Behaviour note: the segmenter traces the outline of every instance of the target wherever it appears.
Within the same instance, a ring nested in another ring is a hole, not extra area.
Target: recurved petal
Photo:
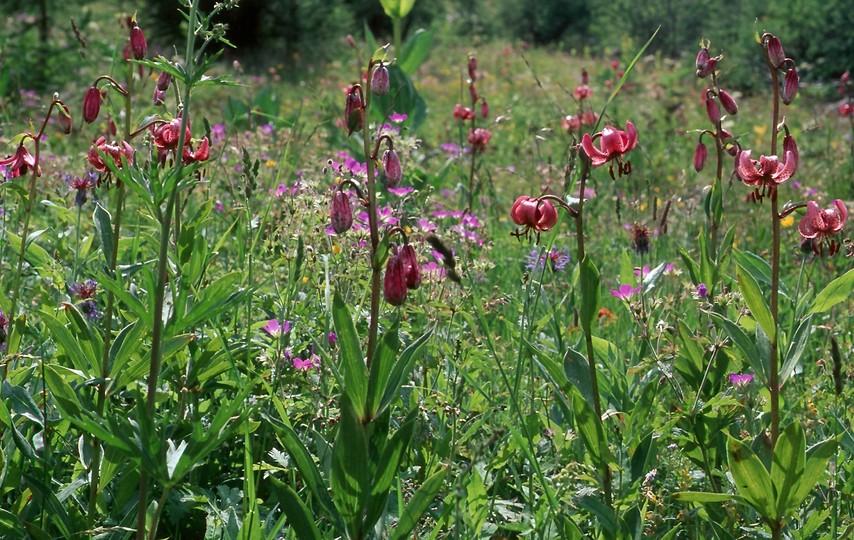
[[[756,170],[755,163],[750,157],[751,151],[749,150],[745,150],[740,153],[738,158],[737,173],[744,183],[748,185],[754,185],[759,181],[760,177]]]
[[[847,209],[842,200],[837,199],[832,202],[840,218],[840,223],[839,223],[837,232],[841,231],[847,219],[848,214]]]
[[[627,134],[626,147],[624,152],[628,152],[632,150],[636,147],[638,138],[638,134],[636,129],[633,123],[627,120],[626,125],[626,129],[625,133]]]
[[[779,184],[789,179],[794,173],[796,169],[797,161],[792,152],[787,150],[785,163],[776,167],[776,172],[771,177],[775,183]]]
[[[608,155],[599,150],[593,145],[592,138],[589,134],[584,134],[581,144],[583,150],[590,160],[593,166],[599,166],[605,163],[608,159]]]

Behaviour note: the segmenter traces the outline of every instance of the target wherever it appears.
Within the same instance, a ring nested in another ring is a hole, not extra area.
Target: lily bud
[[[790,68],[786,73],[784,81],[784,85],[782,95],[782,100],[784,104],[789,105],[793,100],[798,92],[799,84],[799,77],[796,70],[794,68]]]
[[[406,298],[407,292],[407,287],[404,264],[400,256],[396,254],[392,254],[389,258],[386,269],[383,286],[384,294],[386,300],[390,305],[399,306],[403,304]]]
[[[420,268],[418,264],[417,256],[413,247],[411,244],[405,244],[400,251],[400,257],[403,263],[406,283],[407,288],[411,290],[417,289],[420,286],[422,279]]]
[[[588,85],[589,83],[589,75],[586,69],[584,69],[583,68],[581,77],[582,81],[582,85]]]
[[[333,195],[330,214],[332,229],[338,234],[342,234],[351,228],[353,221],[353,216],[352,207],[348,196],[344,191],[337,190]]]
[[[720,108],[716,100],[710,96],[706,96],[706,105],[707,113],[708,117],[712,123],[716,125],[720,122],[721,118],[721,113]]]
[[[706,145],[699,141],[694,154],[693,160],[695,171],[700,172],[704,167],[707,159],[708,151]]]
[[[477,79],[476,73],[477,67],[477,61],[475,57],[471,56],[468,62],[468,72],[470,80],[473,82]]]
[[[385,95],[390,89],[389,72],[382,62],[374,69],[371,80],[371,92],[377,95]]]
[[[166,99],[167,93],[165,90],[161,90],[156,87],[154,88],[152,101],[155,106],[162,105]]]
[[[799,162],[799,153],[798,149],[797,144],[794,138],[791,134],[787,134],[784,138],[783,143],[783,155],[788,155],[789,152],[791,152],[794,163],[796,169]]]
[[[133,55],[136,60],[142,60],[145,56],[147,49],[147,44],[142,31],[135,21],[130,31],[130,45]]]
[[[167,91],[172,81],[172,75],[165,71],[160,73],[156,83],[156,88],[161,91]]]
[[[704,78],[706,77],[715,71],[718,60],[719,62],[719,57],[715,57],[709,59],[703,69],[698,69],[696,73],[699,78]]]
[[[728,114],[732,115],[736,115],[738,111],[738,107],[733,97],[727,92],[723,90],[719,90],[718,94],[721,104]]]
[[[780,39],[773,35],[769,35],[768,39],[766,40],[766,44],[769,61],[774,68],[780,68],[785,62],[786,57]]]
[[[474,84],[470,84],[469,86],[470,98],[471,96],[472,103],[474,103],[478,100],[479,96],[475,87]]]
[[[62,102],[58,102],[57,105],[59,109],[59,112],[57,120],[57,124],[61,130],[65,134],[70,134],[72,130],[72,118],[69,110],[67,106]]]
[[[393,149],[385,151],[382,157],[382,162],[385,173],[385,183],[387,187],[393,188],[398,186],[402,178],[402,170],[399,157]]]
[[[97,119],[100,110],[101,96],[100,92],[94,84],[87,92],[84,98],[83,109],[83,118],[86,123],[91,123]]]
[[[363,128],[364,116],[364,104],[361,95],[361,87],[355,84],[349,92],[346,99],[345,108],[345,121],[348,131],[348,137],[355,131],[359,131]]]
[[[695,64],[698,72],[703,71],[706,69],[711,58],[708,49],[704,46],[698,53]]]
[[[484,99],[481,104],[481,114],[482,118],[487,118],[489,115],[489,109],[487,101]]]

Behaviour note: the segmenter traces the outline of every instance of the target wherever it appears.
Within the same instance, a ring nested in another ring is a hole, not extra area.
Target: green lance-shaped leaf
[[[424,514],[429,508],[431,504],[443,485],[446,470],[441,470],[428,478],[416,492],[403,511],[399,519],[398,525],[391,535],[389,540],[404,540],[410,538],[410,535]]]
[[[788,498],[787,513],[794,510],[804,501],[826,471],[828,462],[835,456],[837,450],[838,442],[834,437],[817,444],[806,451],[806,457],[804,469],[800,479],[797,483],[792,486],[792,490]]]
[[[589,256],[585,255],[580,265],[581,306],[580,311],[580,323],[582,328],[587,335],[591,332],[591,326],[598,309],[600,297],[600,272]]]
[[[779,436],[774,449],[771,466],[771,478],[776,492],[775,509],[775,518],[784,517],[792,508],[791,503],[796,486],[800,484],[804,474],[806,445],[805,437],[799,422],[795,421],[788,425]]]
[[[369,474],[368,439],[365,427],[360,420],[350,402],[350,396],[345,392],[341,397],[341,411],[338,431],[333,447],[330,484],[332,489],[332,497],[336,507],[340,513],[350,537],[361,538],[363,521],[371,486]]]
[[[300,540],[322,540],[320,532],[315,524],[315,518],[306,505],[292,488],[274,477],[269,478],[271,490],[287,516],[288,524],[292,530]]]
[[[349,310],[340,295],[336,292],[333,301],[332,316],[338,339],[338,343],[344,371],[344,392],[349,396],[349,400],[356,414],[359,419],[366,419],[366,405],[369,375],[359,343],[359,338],[352,320]]]
[[[109,212],[102,207],[100,203],[96,203],[93,217],[97,234],[101,244],[101,249],[105,259],[105,265],[108,269],[112,263],[113,259],[114,240],[113,229],[111,223],[111,216]]]
[[[774,497],[773,485],[770,475],[756,455],[748,446],[733,438],[730,438],[727,446],[729,467],[738,492],[760,515],[767,519],[771,520],[775,518]]]
[[[769,338],[776,339],[776,330],[773,317],[766,301],[762,294],[756,281],[751,274],[739,266],[737,272],[737,277],[740,291],[754,318]]]
[[[397,60],[397,64],[406,75],[411,77],[415,72],[427,58],[431,47],[435,30],[419,29],[407,39],[403,47],[403,51]]]
[[[819,313],[827,311],[840,302],[849,298],[854,288],[854,269],[852,269],[830,283],[816,296],[809,313]]]

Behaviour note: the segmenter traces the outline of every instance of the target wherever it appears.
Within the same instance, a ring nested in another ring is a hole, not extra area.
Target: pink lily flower
[[[738,160],[737,173],[740,179],[748,186],[765,186],[770,187],[778,185],[789,179],[796,172],[797,160],[791,149],[786,151],[784,163],[780,163],[778,156],[761,156],[759,161],[750,159],[751,150],[744,150],[739,155]]]
[[[591,165],[595,167],[603,165],[611,160],[615,160],[619,161],[622,157],[636,147],[638,135],[635,127],[630,121],[626,121],[626,131],[619,130],[611,126],[606,126],[602,132],[595,134],[592,138],[588,133],[583,136],[581,144],[584,151],[591,161]],[[593,143],[596,138],[600,139],[600,148],[596,148]]]

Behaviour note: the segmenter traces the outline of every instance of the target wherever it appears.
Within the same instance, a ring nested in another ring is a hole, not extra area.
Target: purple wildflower
[[[611,289],[610,292],[611,295],[622,300],[628,300],[635,294],[641,291],[642,286],[633,287],[629,284],[621,284],[618,289]]]
[[[285,320],[281,323],[275,319],[270,319],[267,323],[262,329],[270,335],[275,338],[280,336],[289,332],[291,328],[290,321]]]
[[[708,291],[707,287],[705,283],[701,283],[697,285],[696,290],[696,296],[700,298],[706,298]]]
[[[545,264],[554,271],[562,271],[571,260],[568,250],[561,250],[554,246],[549,252],[542,253],[537,249],[532,249],[527,257],[528,261],[526,268],[536,271],[541,270]]]
[[[729,373],[729,380],[732,385],[737,388],[743,388],[752,383],[753,379],[753,374],[749,373]]]

